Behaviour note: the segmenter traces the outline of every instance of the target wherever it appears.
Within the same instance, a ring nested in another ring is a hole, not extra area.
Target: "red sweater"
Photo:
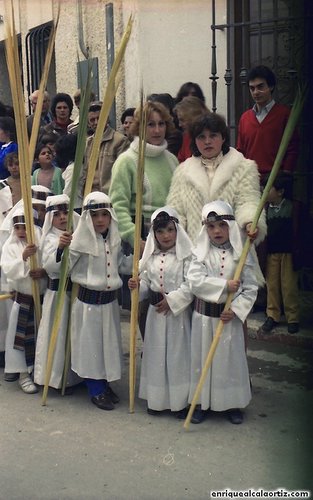
[[[275,104],[263,121],[259,123],[256,117],[255,112],[251,109],[245,112],[240,118],[238,131],[237,148],[246,158],[254,160],[258,164],[258,169],[261,174],[265,174],[271,171],[281,140],[290,112],[289,107],[279,104]],[[284,158],[282,162],[281,169],[285,171],[293,171],[296,167],[299,145],[298,133],[295,132],[290,141]]]

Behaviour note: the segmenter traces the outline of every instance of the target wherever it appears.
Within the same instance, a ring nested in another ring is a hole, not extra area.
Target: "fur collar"
[[[200,157],[192,157],[188,159],[181,165],[184,170],[185,181],[191,184],[200,192],[204,199],[209,200],[215,199],[216,194],[226,182],[230,180],[239,163],[244,160],[244,156],[234,148],[230,148],[230,151],[224,156],[222,161],[216,170],[216,171],[210,187],[208,183],[208,178],[205,169],[201,163]]]

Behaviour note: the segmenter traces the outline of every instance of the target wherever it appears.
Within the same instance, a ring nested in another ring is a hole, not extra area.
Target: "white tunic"
[[[156,312],[156,308],[152,305],[149,306],[146,323],[139,391],[139,397],[147,400],[148,407],[159,411],[167,409],[178,411],[186,407],[188,402],[190,374],[190,330],[191,310],[189,306],[194,298],[186,281],[186,276],[190,260],[179,261],[176,256],[175,248],[167,252],[155,251],[147,263],[145,271],[141,274],[140,292],[141,300],[147,296],[149,288],[154,291],[165,293],[170,310],[166,315]]]
[[[34,382],[40,385],[44,385],[45,380],[47,357],[56,306],[57,291],[47,289],[45,293],[42,310],[42,316],[39,327],[36,345],[36,349],[34,375]],[[63,310],[55,349],[54,358],[51,375],[49,383],[49,387],[60,388],[62,384],[62,380],[65,358],[65,349],[68,325],[68,318],[70,306],[70,295],[65,295]],[[53,227],[46,236],[42,248],[42,265],[51,279],[59,279],[61,263],[56,261],[56,255],[60,236],[63,232]],[[76,374],[69,370],[67,381],[68,386],[78,383],[79,379]]]
[[[89,304],[76,299],[73,305],[71,320],[72,369],[82,378],[101,379],[112,381],[121,379],[122,361],[120,315],[118,300],[103,305]],[[113,291],[121,287],[122,281],[118,273],[118,268],[122,258],[119,247],[110,248],[109,244],[101,235],[97,234],[96,241],[98,256],[91,255],[70,250],[70,264],[72,281],[92,290]]]
[[[210,408],[214,411],[223,411],[234,408],[242,408],[248,405],[251,395],[248,368],[244,345],[243,323],[252,307],[257,295],[257,286],[253,268],[245,265],[241,277],[241,285],[234,297],[230,307],[237,316],[225,325],[198,402],[204,410]],[[233,278],[236,266],[233,257],[232,249],[222,249],[211,246],[209,254],[202,263],[193,257],[188,274],[188,278],[192,290],[195,296],[208,302],[225,303],[227,298],[227,280]],[[192,318],[191,349],[191,384],[189,402],[191,402],[196,388],[216,330],[219,319],[203,315],[194,310]]]
[[[10,289],[25,294],[32,295],[32,279],[29,275],[29,259],[23,262],[22,254],[27,244],[19,240],[12,243],[9,239],[3,246],[1,258],[1,268],[5,275]],[[29,365],[27,368],[24,351],[14,349],[14,344],[20,305],[14,301],[10,314],[5,347],[6,354],[5,359],[5,371],[8,373],[18,373],[31,372],[33,367]],[[41,279],[39,283],[40,293],[43,293],[46,285],[46,279]],[[41,266],[40,261],[40,251],[37,252],[38,261],[38,265]]]

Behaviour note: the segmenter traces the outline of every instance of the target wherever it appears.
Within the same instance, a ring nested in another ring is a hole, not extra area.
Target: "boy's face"
[[[19,167],[19,163],[17,162],[13,162],[7,167],[10,174],[12,178],[16,178],[16,179],[20,177]]]
[[[58,211],[53,212],[53,216],[52,225],[56,228],[62,231],[65,231],[67,226],[68,215],[68,211],[66,210],[62,210]]]
[[[44,146],[39,153],[38,157],[38,161],[40,165],[41,168],[48,168],[50,167],[52,162],[53,156],[51,149],[47,146]]]
[[[41,204],[33,204],[32,206],[35,211],[36,211],[38,215],[38,219],[43,223],[45,218],[46,210],[45,205]]]
[[[106,232],[108,229],[110,225],[111,220],[111,216],[109,212],[104,209],[100,209],[102,210],[92,210],[90,211],[94,229],[96,233],[102,234]]]
[[[156,240],[161,251],[166,251],[170,249],[175,246],[176,242],[177,233],[175,225],[173,221],[171,221],[163,228],[159,228],[154,231]]]
[[[207,230],[210,241],[217,245],[222,245],[228,241],[229,239],[229,227],[226,221],[220,220],[222,221],[211,222],[207,224]]]
[[[275,204],[280,203],[283,197],[283,190],[278,190],[273,185],[268,194],[267,201],[270,203]]]
[[[23,224],[16,224],[14,225],[14,229],[15,235],[21,240],[25,240],[26,242],[26,226]]]

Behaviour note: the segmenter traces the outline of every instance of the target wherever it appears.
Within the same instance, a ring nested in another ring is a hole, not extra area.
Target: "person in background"
[[[43,127],[47,125],[53,121],[53,117],[50,111],[50,98],[49,93],[45,90],[43,101],[39,127]],[[28,135],[30,138],[31,134],[33,125],[34,115],[36,108],[39,94],[39,90],[35,90],[29,97],[29,99],[32,109],[32,114],[27,117],[27,129]]]
[[[276,78],[271,69],[266,66],[258,66],[251,69],[247,76],[247,80],[251,96],[255,103],[252,108],[243,113],[240,119],[238,128],[237,149],[247,158],[254,160],[262,177],[271,172],[280,144],[290,113],[290,109],[286,106],[275,102],[273,95],[276,83]],[[299,141],[298,132],[295,131],[290,141],[281,165],[281,170],[287,172],[292,173],[296,168],[299,151]]]
[[[77,108],[78,112],[76,117],[72,123],[68,125],[68,129],[67,130],[69,134],[77,134],[78,130],[79,120],[79,113],[81,101],[81,89],[77,89],[74,94],[73,97],[74,102]],[[95,100],[95,96],[94,92],[90,92],[90,102],[96,101]]]
[[[92,191],[100,191],[106,193],[108,193],[111,181],[111,174],[113,165],[119,155],[128,149],[130,143],[127,137],[115,130],[107,123],[104,130],[101,141],[99,151],[99,155],[92,187]],[[88,170],[88,164],[93,146],[94,134],[97,128],[102,104],[102,102],[95,102],[90,104],[88,116],[88,126],[92,134],[87,140],[85,155],[82,171],[79,184],[82,190],[84,188]],[[81,192],[81,196],[83,196],[83,192]]]
[[[205,98],[203,92],[201,88],[197,83],[191,82],[185,82],[180,88],[176,96],[175,101],[176,104],[183,100],[185,97],[190,96],[194,96],[205,102]]]
[[[148,96],[147,101],[158,102],[164,105],[168,110],[173,119],[173,124],[174,122],[175,127],[172,133],[168,135],[167,139],[168,145],[168,150],[177,157],[182,146],[183,140],[183,135],[176,122],[176,116],[173,111],[175,103],[173,98],[170,94],[166,93],[162,93],[160,94],[152,94]]]
[[[294,269],[293,256],[293,251],[298,241],[294,232],[294,227],[292,193],[292,179],[290,175],[280,172],[274,181],[273,186],[270,191],[267,200],[269,203],[267,210],[267,257],[266,268],[267,302],[266,312],[267,318],[261,329],[263,333],[269,333],[278,325],[281,315],[282,305],[287,321],[287,325],[288,333],[294,334],[299,331],[299,305],[298,272]],[[266,183],[266,177],[263,182]]]
[[[135,110],[135,108],[127,108],[123,113],[121,117],[121,121],[123,129],[124,134],[131,142],[132,138],[132,137],[130,133],[130,129],[131,125],[133,122],[133,118]]]
[[[46,187],[51,190],[53,194],[62,194],[64,186],[64,181],[62,177],[62,172],[60,168],[53,165],[53,154],[51,150],[48,146],[42,144],[38,144],[35,154],[35,158],[38,162],[39,168],[35,170],[32,176],[32,185],[41,185]]]
[[[201,212],[203,205],[218,198],[228,202],[233,208],[236,219],[242,230],[246,232],[251,238],[256,238],[256,244],[263,240],[266,234],[265,213],[261,214],[257,229],[254,233],[250,232],[251,224],[260,200],[260,188],[258,171],[255,162],[247,159],[240,153],[229,145],[230,140],[228,127],[223,117],[215,113],[211,113],[200,117],[195,121],[191,130],[191,145],[193,156],[180,165],[175,171],[167,200],[167,204],[171,206],[177,210],[180,222],[193,242],[195,243],[201,228]]]
[[[5,157],[10,153],[18,151],[18,146],[16,142],[16,132],[14,120],[10,117],[0,117],[0,145],[1,143],[0,152],[0,180],[8,177],[9,173],[4,164]]]
[[[190,132],[193,122],[200,116],[206,115],[210,112],[202,100],[197,97],[193,96],[187,96],[182,100],[175,106],[174,111],[177,117],[179,126],[183,132],[183,139],[182,144],[177,156],[180,163],[184,161],[188,158],[192,156],[190,145],[191,139]]]
[[[46,133],[53,133],[59,136],[67,134],[68,124],[72,123],[71,116],[73,108],[73,102],[69,94],[65,93],[59,93],[54,96],[51,105],[51,112],[53,116],[51,123],[40,129],[41,134],[45,132]]]
[[[11,192],[12,200],[12,207],[22,198],[21,189],[21,183],[19,167],[19,161],[17,153],[9,153],[5,158],[5,166],[9,172],[10,176],[4,180],[9,187]]]

